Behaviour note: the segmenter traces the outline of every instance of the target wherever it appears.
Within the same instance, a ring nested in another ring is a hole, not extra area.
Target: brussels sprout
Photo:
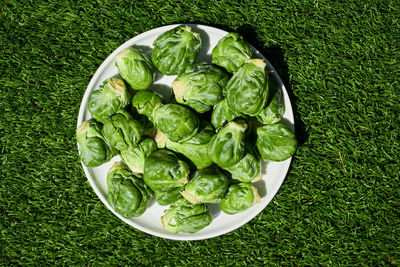
[[[151,190],[145,185],[143,181],[134,175],[126,166],[119,162],[116,162],[107,173],[107,184],[108,190],[107,199],[111,207],[119,214],[125,218],[137,217],[143,214],[146,209],[152,194]]]
[[[226,89],[226,97],[229,107],[237,113],[248,114],[246,115],[254,116],[258,115],[264,107],[268,96],[268,77],[265,70],[266,65],[262,59],[253,59],[241,66],[227,83]]]
[[[155,70],[153,65],[149,58],[145,55],[138,49],[130,47],[123,50],[116,55],[115,60],[115,64],[117,67],[119,73],[124,80],[128,82],[131,87],[136,90],[142,90],[147,88],[152,84]]]
[[[143,127],[137,120],[133,119],[131,115],[125,110],[120,110],[116,113],[105,120],[103,128],[103,132],[105,137],[108,141],[112,147],[120,151],[130,149],[136,146],[139,142],[142,136],[143,132]]]
[[[193,137],[197,133],[199,126],[199,120],[197,116],[194,112],[187,108],[181,105],[177,104],[167,104],[165,105],[160,105],[153,110],[153,118],[155,126],[165,134],[168,139],[175,142],[182,142],[187,140]]]
[[[106,140],[102,134],[102,125],[94,120],[88,120],[90,121],[85,121],[77,128],[76,135],[77,141],[79,145],[79,155],[82,162],[88,167],[95,167],[100,165],[110,160],[114,156],[115,152],[108,144]]]
[[[152,116],[154,108],[159,104],[162,104],[163,100],[161,96],[157,93],[149,90],[142,90],[144,91],[140,91],[135,94],[132,100],[132,106],[136,109],[138,113],[144,115],[152,122],[153,122],[153,116]]]
[[[123,162],[130,168],[132,172],[136,173],[143,174],[144,170],[144,164],[145,160],[153,151],[157,150],[157,145],[155,141],[149,138],[144,138],[136,147],[125,150],[120,151],[120,155]]]
[[[168,205],[175,202],[176,201],[181,198],[182,198],[182,196],[179,192],[183,190],[183,187],[179,188],[178,188],[167,191],[157,191],[155,192],[156,200],[159,205]]]
[[[106,80],[99,89],[91,93],[88,102],[88,109],[91,114],[93,118],[100,122],[104,122],[108,117],[114,114],[119,110],[126,107],[130,103],[131,99],[131,94],[126,87],[122,79],[115,78],[111,78]]]
[[[243,211],[249,208],[254,204],[259,203],[260,199],[257,189],[249,183],[240,183],[236,184],[230,185],[227,195],[221,200],[220,205],[222,211],[228,214],[235,214]]]
[[[188,140],[181,143],[176,142],[166,139],[166,147],[171,150],[182,154],[192,161],[199,169],[204,168],[210,166],[212,162],[208,154],[208,144],[214,134],[214,130],[211,124],[207,121],[203,120],[204,121],[200,121],[200,126],[198,132],[195,136]],[[157,142],[162,143],[162,141]],[[162,140],[164,139],[157,139]]]
[[[294,133],[288,128],[282,124],[278,123],[276,124],[266,125],[257,129],[257,138],[256,145],[261,156],[264,160],[273,161],[283,161],[291,157],[295,152],[297,148],[298,144],[297,140]]]
[[[154,47],[151,54],[151,58],[155,66],[165,75],[174,75],[182,73],[188,66],[193,64],[201,48],[201,40],[199,34],[192,31],[190,26],[179,26],[166,32],[157,37],[153,43]]]
[[[174,203],[168,209],[164,211],[164,214],[161,218],[162,224],[164,229],[170,232],[175,233],[181,232],[186,233],[193,233],[197,232],[210,224],[212,220],[210,212],[206,204],[193,204],[183,198],[178,200]]]
[[[194,65],[187,68],[184,73],[176,78],[172,85],[176,101],[179,103],[188,105],[200,113],[203,113],[209,110],[214,105],[220,102],[223,97],[223,89],[229,79],[227,74],[215,66],[202,62]]]
[[[282,118],[282,117],[285,112],[285,107],[282,92],[282,90],[274,77],[269,77],[269,99],[267,100],[266,107],[257,115],[257,119],[261,122],[265,124],[271,124],[279,122]]]
[[[256,154],[251,152],[248,152],[239,162],[234,165],[230,167],[225,168],[225,170],[229,171],[232,175],[232,179],[237,180],[243,182],[256,182],[262,179],[261,167],[261,163],[260,160]]]
[[[187,185],[186,183],[185,190],[180,193],[189,201],[194,204],[203,203],[215,203],[219,200],[224,197],[226,192],[228,188],[228,180],[225,174],[219,171],[218,167],[210,167],[204,169],[196,170]]]
[[[253,52],[249,44],[238,34],[233,32],[229,33],[220,40],[214,48],[212,52],[212,63],[220,66],[225,68],[228,72],[233,73],[247,61],[255,57]]]
[[[213,136],[208,146],[208,153],[212,161],[218,165],[223,168],[229,167],[239,162],[242,157],[244,153],[245,148],[244,143],[245,132],[247,128],[247,124],[243,121],[236,122],[232,121],[219,130],[219,132]]]
[[[177,157],[173,152],[166,150],[157,150],[153,152],[146,158],[144,166],[144,180],[147,185],[154,191],[169,191],[173,189],[181,188],[188,182],[189,168],[188,164]]]
[[[213,113],[212,111],[211,121],[215,128],[217,129],[224,125],[226,123],[231,121],[237,117],[241,116],[240,115],[232,110],[228,105],[226,99],[225,99],[221,101],[221,102],[214,106]]]

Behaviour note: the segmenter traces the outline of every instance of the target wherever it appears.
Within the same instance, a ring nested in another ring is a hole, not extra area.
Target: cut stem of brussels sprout
[[[163,106],[164,104],[160,102],[156,103],[154,107],[152,113],[152,117],[154,121],[154,111],[159,107]]]
[[[261,198],[260,197],[260,196],[256,187],[254,186],[252,186],[252,189],[254,194],[254,198],[253,205],[259,203]]]
[[[86,130],[89,126],[89,121],[85,120],[87,121],[83,121],[81,125],[79,125],[76,131],[76,133],[77,135],[81,133]]]
[[[164,230],[166,227],[166,223],[164,217],[165,216],[161,216],[161,220],[163,228]]]
[[[126,87],[123,81],[123,80],[116,78],[110,78],[108,81],[108,82],[115,92],[119,93],[121,95],[125,94],[126,90]]]
[[[249,60],[251,62],[255,65],[259,67],[260,68],[264,69],[265,68],[267,64],[265,63],[263,59],[259,59],[258,58]]]
[[[261,171],[260,173],[257,177],[250,181],[253,183],[255,183],[261,180],[263,176],[263,174]]]
[[[115,162],[112,166],[108,171],[108,173],[110,173],[117,169],[123,168],[125,167],[123,163],[121,162]]]
[[[163,148],[165,147],[168,140],[168,139],[164,133],[157,129],[156,131],[155,140],[157,144],[158,148]]]
[[[197,204],[201,202],[193,195],[186,191],[181,191],[183,192],[180,192],[183,197],[193,204]]]
[[[115,57],[115,61],[119,61],[129,52],[129,48],[125,48],[127,49],[124,49],[118,53]]]
[[[247,123],[243,120],[238,120],[240,121],[232,122],[231,121],[231,125],[232,127],[244,132],[248,127]]]
[[[185,92],[186,87],[185,87],[184,83],[179,80],[175,80],[172,84],[173,91],[176,99],[180,99],[182,100],[184,98]]]

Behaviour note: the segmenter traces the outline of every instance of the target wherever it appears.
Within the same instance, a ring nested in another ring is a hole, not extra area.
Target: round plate
[[[162,228],[162,224],[160,218],[167,206],[161,206],[157,204],[153,198],[148,208],[144,214],[136,218],[126,219],[119,215],[111,208],[106,199],[107,191],[106,180],[107,172],[115,161],[120,161],[120,157],[116,156],[110,161],[98,167],[92,168],[88,168],[82,164],[85,173],[96,194],[107,207],[111,211],[120,219],[130,225],[146,233],[164,238],[179,240],[194,240],[205,239],[221,235],[236,229],[249,221],[257,215],[265,208],[275,195],[283,182],[287,173],[292,158],[290,158],[282,162],[271,162],[262,164],[263,179],[254,184],[257,188],[261,198],[260,202],[244,212],[233,215],[228,215],[220,211],[219,204],[209,204],[213,220],[211,224],[198,232],[193,234],[187,234],[183,233],[173,234],[166,231]],[[83,121],[91,118],[87,105],[89,97],[92,91],[97,90],[103,81],[118,74],[117,69],[114,64],[114,59],[117,53],[126,48],[134,45],[142,49],[145,54],[150,55],[153,41],[162,33],[180,25],[178,24],[156,28],[138,35],[126,42],[109,55],[106,59],[100,66],[92,78],[87,88],[81,103],[77,125],[79,126]],[[211,54],[212,50],[217,43],[227,32],[213,27],[195,24],[196,25],[189,24],[193,29],[194,32],[200,33],[202,44],[202,49],[196,61],[202,61],[211,62]],[[285,120],[294,131],[294,122],[292,109],[287,92],[279,76],[271,64],[257,50],[253,48],[259,58],[263,58],[277,80],[281,87],[283,92],[286,111],[284,115]],[[165,95],[171,92],[171,85],[176,76],[165,76],[157,72],[155,82],[151,88]]]

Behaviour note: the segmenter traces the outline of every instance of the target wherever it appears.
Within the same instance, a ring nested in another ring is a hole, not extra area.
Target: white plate
[[[205,239],[221,235],[236,229],[249,221],[256,216],[265,208],[275,195],[283,182],[287,173],[292,158],[282,162],[272,162],[268,164],[263,163],[263,179],[255,184],[261,196],[261,201],[249,209],[241,213],[234,215],[227,215],[220,211],[218,204],[209,205],[212,214],[213,220],[211,224],[197,233],[191,234],[180,233],[176,234],[169,233],[163,229],[160,218],[164,211],[167,207],[158,205],[153,199],[145,213],[139,217],[130,219],[126,219],[118,214],[111,208],[106,199],[107,190],[106,181],[106,176],[107,172],[114,162],[121,160],[118,155],[109,162],[95,168],[88,168],[82,164],[83,168],[88,179],[95,192],[104,204],[110,210],[120,219],[130,225],[146,233],[164,238],[179,240],[196,240]],[[117,74],[117,69],[114,64],[114,58],[117,53],[122,50],[133,45],[138,46],[146,53],[150,55],[153,41],[162,33],[177,26],[178,24],[153,29],[138,35],[123,44],[110,55],[106,59],[100,66],[92,78],[87,88],[81,103],[77,125],[79,126],[83,121],[91,118],[90,114],[87,107],[89,97],[92,91],[97,90],[103,81]],[[202,49],[196,61],[204,61],[211,62],[211,51],[216,44],[227,32],[213,27],[201,25],[190,25],[194,31],[200,33],[202,41]],[[258,51],[254,49],[258,57],[263,58],[281,86],[283,91],[286,110],[284,117],[290,123],[293,130],[294,121],[292,109],[287,92],[280,78],[271,64]],[[176,76],[164,76],[158,73],[155,83],[152,87],[156,90],[160,90],[165,94],[169,89]]]

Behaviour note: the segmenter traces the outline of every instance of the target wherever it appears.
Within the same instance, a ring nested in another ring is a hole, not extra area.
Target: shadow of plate
[[[211,213],[212,220],[213,219],[215,219],[221,212],[220,205],[219,201],[218,203],[208,204],[207,204]]]
[[[147,89],[156,92],[163,96],[166,102],[167,103],[169,103],[171,101],[172,95],[172,88],[169,86],[164,84],[160,84],[154,83]]]
[[[211,54],[208,54],[208,50],[210,49],[210,38],[208,34],[203,30],[197,27],[199,26],[195,25],[189,25],[192,27],[192,31],[199,34],[201,39],[202,44],[200,52],[196,59],[196,62],[211,62]]]

